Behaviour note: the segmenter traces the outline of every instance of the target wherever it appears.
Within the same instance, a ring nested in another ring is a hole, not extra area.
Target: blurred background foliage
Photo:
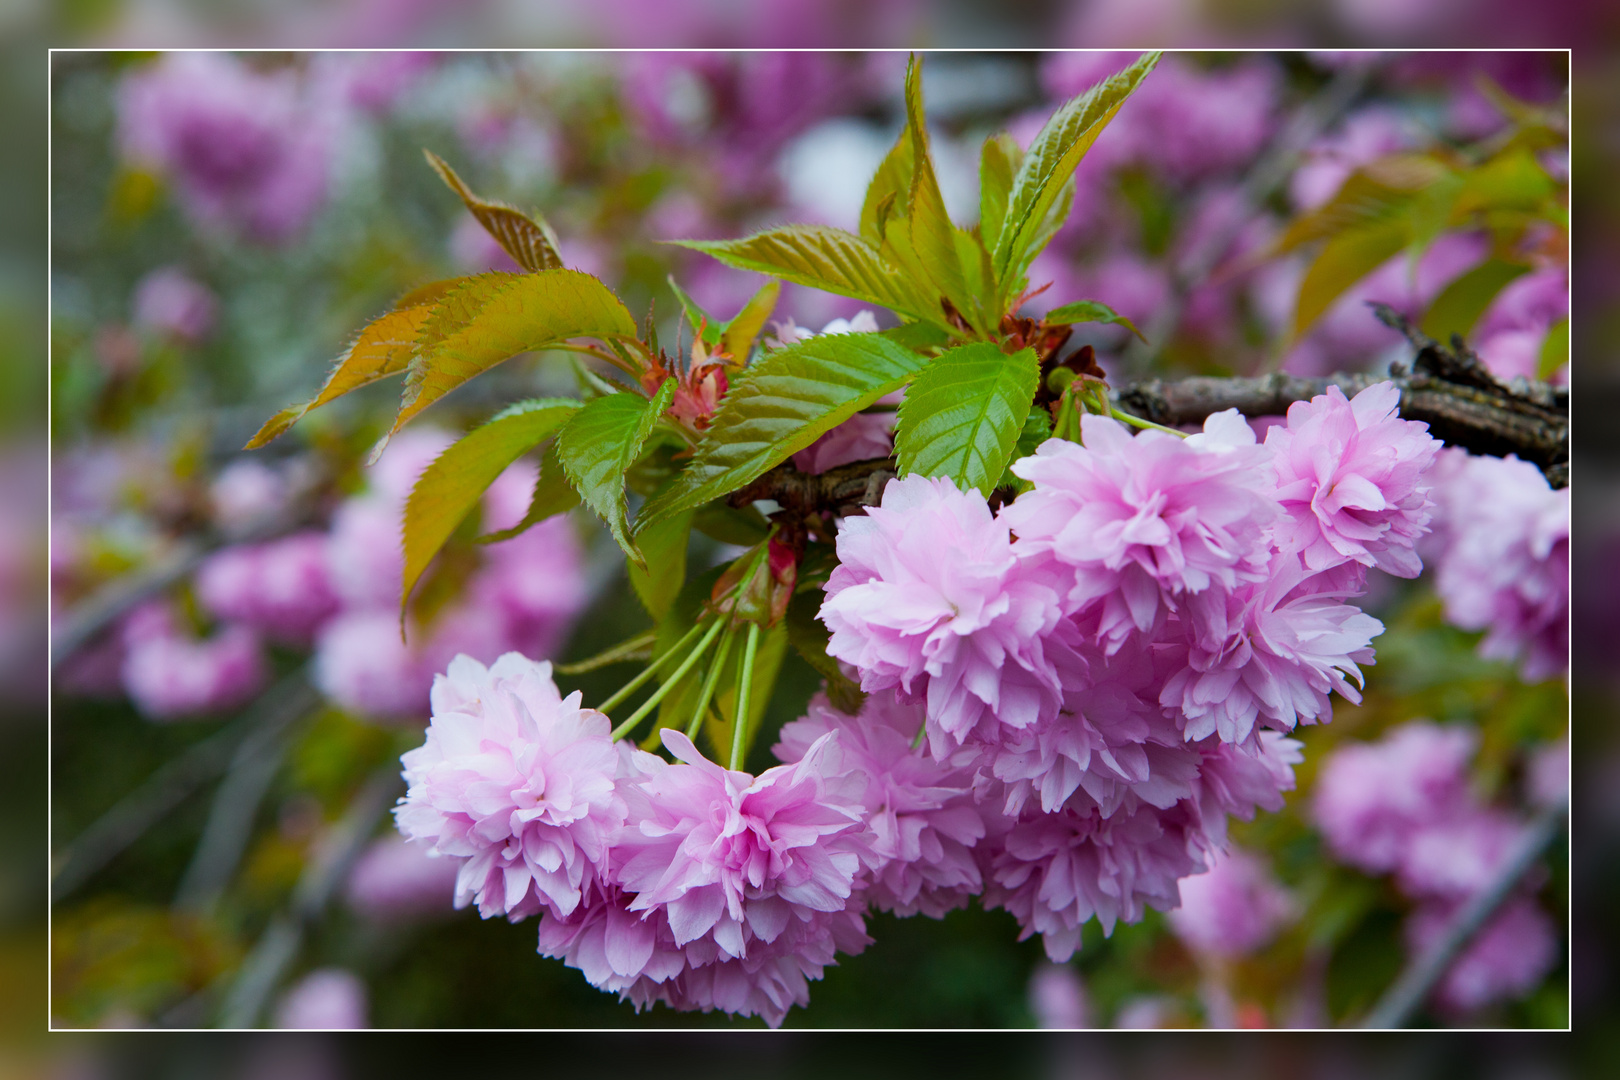
[[[51,419],[59,536],[72,535],[75,553],[53,566],[58,626],[111,588],[221,535],[209,487],[268,414],[305,396],[357,326],[422,281],[502,265],[503,258],[420,159],[423,146],[447,157],[480,193],[544,211],[570,265],[601,275],[635,312],[653,311],[665,342],[683,334],[666,280],[671,273],[711,312],[734,312],[759,282],[659,240],[735,236],[767,223],[809,220],[851,226],[869,175],[901,126],[900,54],[261,54],[222,58],[238,77],[291,86],[289,131],[316,144],[297,181],[317,192],[211,212],[186,178],[133,151],[131,83],[170,61],[144,53],[60,53],[52,61]],[[1197,53],[1174,56],[1082,165],[1076,214],[1031,275],[1054,286],[1032,309],[1085,297],[1105,301],[1142,324],[1153,346],[1132,345],[1116,326],[1088,331],[1112,376],[1375,370],[1410,352],[1363,304],[1385,298],[1435,329],[1519,334],[1481,353],[1505,375],[1555,375],[1562,324],[1514,325],[1497,300],[1524,273],[1563,273],[1566,60],[1562,53],[1361,55]],[[58,1026],[201,1026],[303,895],[332,838],[421,732],[324,705],[293,718],[224,892],[200,909],[175,898],[218,805],[201,783],[53,911],[51,1017]],[[1512,805],[1530,752],[1564,735],[1564,684],[1522,684],[1510,666],[1477,657],[1477,638],[1446,626],[1427,583],[1390,585],[1373,607],[1388,625],[1362,706],[1341,705],[1331,726],[1304,729],[1305,763],[1288,809],[1236,827],[1235,842],[1266,857],[1300,913],[1269,945],[1221,973],[1245,1024],[1332,1026],[1362,1014],[1402,966],[1405,901],[1392,885],[1333,863],[1305,814],[1315,767],[1332,748],[1420,717],[1478,727],[1482,740],[1474,780],[1482,798]],[[359,972],[372,1027],[732,1026],[728,1018],[657,1011],[640,1016],[534,952],[533,926],[481,922],[471,910],[391,924],[348,906],[335,885],[322,896],[265,1003],[311,970]],[[1030,988],[1041,954],[1005,913],[974,908],[938,920],[873,918],[867,952],[839,962],[788,1027],[1029,1027],[1040,1020]],[[1026,141],[1053,105],[1119,63],[1108,57],[960,53],[930,56],[924,82],[946,201],[960,218],[974,214],[978,144],[1004,126]],[[52,843],[58,854],[150,777],[240,722],[227,712],[190,723],[152,724],[123,697],[101,702],[58,694],[52,731]],[[1093,923],[1075,963],[1091,1025],[1197,1026],[1209,1022],[1208,972],[1156,914],[1105,939]],[[385,384],[317,412],[258,460],[320,477],[299,513],[315,524],[366,482],[359,460],[387,422],[393,387]],[[584,658],[648,626],[600,530],[578,520],[592,597],[557,660]],[[427,422],[461,431],[520,394],[571,391],[571,365],[555,353],[511,362],[441,402]],[[1535,991],[1468,1017],[1478,1027],[1565,1027],[1569,959],[1561,957]],[[790,653],[750,764],[765,767],[775,727],[801,714],[818,676]],[[106,40],[138,40],[135,6],[75,4],[64,17]],[[775,316],[814,328],[858,310],[846,301],[788,286]],[[168,322],[138,299],[165,270],[196,287]],[[1562,926],[1571,886],[1559,843],[1539,903]],[[1349,177],[1385,177],[1349,218],[1330,201]],[[598,701],[622,679],[612,667],[559,680]],[[1345,236],[1360,251],[1333,275],[1309,267]],[[307,653],[276,649],[272,677],[297,677]],[[182,579],[172,593],[197,625],[209,622]],[[722,554],[699,540],[693,574]]]

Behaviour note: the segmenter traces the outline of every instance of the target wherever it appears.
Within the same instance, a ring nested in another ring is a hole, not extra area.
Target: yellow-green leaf
[[[1013,179],[1024,153],[1010,133],[1002,132],[987,139],[981,152],[980,173],[980,233],[983,243],[989,250],[994,251],[999,240],[1007,209]]]
[[[401,298],[394,309],[365,326],[335,364],[316,396],[307,402],[283,410],[268,420],[246,445],[245,449],[257,449],[282,434],[307,412],[355,389],[406,370],[418,338],[434,304],[447,294],[472,279],[463,278],[436,282],[414,289]]]
[[[981,333],[988,332],[979,314],[977,298],[969,296],[957,247],[954,227],[945,208],[930,154],[921,90],[921,62],[914,54],[909,61],[905,82],[907,128],[912,147],[912,177],[907,199],[907,214],[911,248],[927,276],[916,285],[930,284],[937,293],[944,296]]]
[[[1338,233],[1325,243],[1308,269],[1301,283],[1291,332],[1294,340],[1300,338],[1333,302],[1356,282],[1399,253],[1406,245],[1409,236],[1406,222],[1397,218]]]
[[[443,180],[462,200],[467,208],[484,228],[520,266],[529,271],[563,268],[556,238],[543,218],[525,213],[509,205],[481,198],[469,189],[449,165],[432,151],[424,150],[427,160]]]
[[[1139,57],[1133,64],[1061,107],[1045,124],[1022,159],[1010,189],[1005,218],[992,253],[995,270],[1004,287],[1020,275],[1038,253],[1037,234],[1043,231],[1049,214],[1084,154],[1149,72],[1156,66],[1160,53],[1152,52]]]
[[[763,231],[742,239],[711,241],[683,240],[674,243],[709,254],[729,266],[771,275],[791,282],[877,304],[911,317],[938,319],[938,314],[912,294],[898,269],[885,260],[874,246],[859,236],[825,226],[789,225]]]
[[[773,278],[760,287],[738,313],[723,328],[720,339],[722,350],[730,356],[735,363],[745,363],[755,340],[774,311],[781,289],[781,282]]]
[[[543,441],[582,407],[573,399],[534,399],[513,405],[447,448],[418,478],[405,505],[403,530],[404,562],[401,601],[401,616],[415,585],[436,554],[480,500],[488,486],[519,457]]]
[[[1115,312],[1107,304],[1092,300],[1082,300],[1069,303],[1053,309],[1046,314],[1045,320],[1048,325],[1068,324],[1090,322],[1121,325],[1146,343],[1145,338],[1130,319]]]
[[[1426,310],[1421,323],[1422,332],[1440,341],[1449,341],[1453,334],[1468,335],[1490,304],[1505,287],[1530,269],[1526,264],[1494,258],[1487,258],[1446,285]]]
[[[897,204],[903,208],[911,187],[913,143],[908,130],[902,130],[894,146],[885,157],[869,184],[864,199],[860,217],[859,234],[873,246],[880,247],[884,239],[883,218],[893,213],[893,207]]]
[[[423,330],[421,345],[410,363],[404,399],[389,434],[396,432],[419,412],[460,385],[510,357],[578,337],[634,338],[635,322],[619,299],[596,278],[576,270],[554,269],[525,274],[479,275],[493,282],[486,295],[468,296],[468,303],[460,303],[467,289],[450,294],[441,302]]]

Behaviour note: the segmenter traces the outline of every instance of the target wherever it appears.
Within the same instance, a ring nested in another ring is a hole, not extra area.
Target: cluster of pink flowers
[[[1473,730],[1415,721],[1394,729],[1381,742],[1345,744],[1324,760],[1313,797],[1312,812],[1332,854],[1342,862],[1372,874],[1393,873],[1400,890],[1417,903],[1406,925],[1409,946],[1417,953],[1442,934],[1462,905],[1491,881],[1526,828],[1516,815],[1484,804],[1470,788],[1468,769],[1478,737]],[[1436,1004],[1453,1011],[1466,1012],[1526,994],[1541,982],[1558,957],[1555,929],[1528,889],[1509,901],[1449,969],[1436,991]]]
[[[1463,629],[1487,632],[1479,648],[1484,657],[1518,662],[1523,679],[1533,681],[1557,677],[1567,672],[1569,655],[1569,591],[1571,500],[1569,488],[1553,490],[1539,467],[1512,457],[1473,456],[1460,449],[1447,448],[1434,466],[1435,535],[1428,546],[1428,557],[1436,565],[1435,587],[1445,604],[1446,620]]]
[[[911,709],[934,765],[971,793],[985,834],[973,847],[988,905],[1007,907],[1029,934],[1040,933],[1054,961],[1073,954],[1083,923],[1095,915],[1105,929],[1178,904],[1177,881],[1204,870],[1225,845],[1226,816],[1279,807],[1299,754],[1292,728],[1329,719],[1331,693],[1359,701],[1357,685],[1381,624],[1352,605],[1370,567],[1411,578],[1422,569],[1413,547],[1426,530],[1431,507],[1424,475],[1439,446],[1422,425],[1398,419],[1396,388],[1382,383],[1347,401],[1337,390],[1296,406],[1262,443],[1237,413],[1219,414],[1188,438],[1151,430],[1135,435],[1115,420],[1087,415],[1080,444],[1051,440],[1012,469],[1035,486],[994,516],[982,500],[944,480],[892,480],[879,507],[845,522],[821,614],[831,633],[828,653],[852,667],[872,698]]]
[[[228,545],[206,558],[191,582],[199,613],[213,626],[209,637],[197,637],[173,604],[160,600],[126,618],[114,638],[79,657],[67,685],[91,694],[125,693],[149,719],[209,716],[238,706],[264,686],[272,668],[269,645],[313,653],[314,681],[329,699],[350,711],[382,721],[417,715],[427,710],[433,675],[460,652],[488,661],[512,649],[545,656],[558,646],[587,599],[580,540],[567,517],[551,518],[506,541],[480,548],[475,567],[426,621],[413,618],[403,641],[398,607],[403,565],[401,530],[405,502],[420,472],[453,440],[449,434],[425,429],[400,435],[372,470],[368,489],[339,504],[327,530],[308,528],[274,540]],[[260,527],[287,507],[289,477],[252,460],[222,469],[209,494],[217,521],[226,532]],[[535,477],[534,466],[520,461],[496,479],[481,505],[485,531],[513,527],[526,512]]]
[[[1226,820],[1280,808],[1300,755],[1293,727],[1327,720],[1332,691],[1352,699],[1379,623],[1349,604],[1371,567],[1411,577],[1421,568],[1411,550],[1430,512],[1422,475],[1437,447],[1422,425],[1397,419],[1395,388],[1382,384],[1349,401],[1336,392],[1296,406],[1263,444],[1235,412],[1214,417],[1194,436],[1130,431],[1109,418],[1085,417],[1082,445],[1053,440],[1013,469],[1035,486],[998,513],[944,479],[891,480],[880,505],[843,522],[821,616],[830,631],[829,652],[857,676],[868,698],[853,717],[821,698],[780,733],[776,766],[756,776],[713,765],[678,731],[662,733],[674,762],[611,741],[608,719],[558,695],[547,666],[508,654],[491,667],[458,657],[435,684],[427,744],[404,758],[410,788],[397,813],[402,833],[435,853],[461,860],[456,903],[514,919],[540,914],[540,951],[581,969],[591,983],[637,1005],[724,1010],[778,1023],[837,954],[864,948],[866,910],[938,916],[975,898],[1010,911],[1056,962],[1072,957],[1089,918],[1112,927],[1179,904],[1178,882],[1208,869],[1226,848]],[[1261,907],[1245,940],[1261,938],[1283,913],[1264,890],[1248,889]]]
[[[513,919],[540,914],[539,950],[580,969],[592,983],[642,1007],[661,1001],[677,1009],[721,1009],[779,1024],[791,1005],[808,1003],[807,979],[818,978],[837,951],[858,951],[867,941],[856,891],[863,868],[880,861],[867,838],[860,790],[840,769],[840,743],[832,733],[816,738],[798,759],[755,776],[723,768],[705,759],[682,734],[666,728],[663,739],[675,763],[611,740],[608,717],[582,706],[578,692],[563,699],[552,680],[550,667],[512,652],[489,667],[459,656],[435,683],[426,745],[403,756],[409,789],[396,812],[401,833],[435,854],[460,860],[455,903]]]
[[[172,53],[128,76],[119,91],[120,138],[124,154],[137,164],[168,176],[176,187],[183,210],[206,226],[232,228],[264,241],[283,241],[301,232],[327,198],[334,144],[333,115],[311,96],[297,70],[259,71],[228,53]]]

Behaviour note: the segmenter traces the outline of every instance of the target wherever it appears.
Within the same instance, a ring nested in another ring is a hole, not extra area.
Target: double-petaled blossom
[[[914,476],[888,482],[881,505],[843,523],[836,543],[840,563],[827,582],[821,617],[831,632],[827,653],[860,669],[863,690],[873,692],[897,688],[908,696],[926,699],[930,748],[940,758],[975,732],[993,741],[1002,727],[1021,729],[1057,713],[1063,684],[1054,658],[1068,651],[1058,595],[1050,576],[1016,555],[1007,527],[976,493],[960,493],[951,480]]]
[[[1066,962],[1079,946],[1082,925],[1094,916],[1109,935],[1117,922],[1138,922],[1148,906],[1164,911],[1178,904],[1177,880],[1203,870],[1201,829],[1196,808],[1189,800],[1164,811],[1146,804],[1104,818],[1094,810],[1078,811],[1066,808],[1053,815],[1029,810],[1002,835],[982,845],[986,879],[984,904],[1007,909],[1020,923],[1022,940],[1039,932],[1049,959]]]
[[[1338,387],[1330,386],[1325,394],[1289,407],[1286,425],[1269,429],[1264,446],[1273,452],[1278,481],[1276,496],[1286,513],[1274,532],[1280,549],[1299,552],[1307,569],[1320,572],[1348,560],[1402,577],[1416,577],[1423,569],[1414,547],[1428,525],[1432,505],[1424,475],[1440,447],[1423,423],[1404,420],[1397,415],[1400,391],[1388,381],[1369,386],[1348,401]]]
[[[861,882],[866,899],[878,909],[905,916],[919,912],[938,918],[979,892],[982,878],[971,849],[987,833],[983,815],[974,796],[974,754],[957,754],[967,761],[937,761],[912,742],[925,720],[923,707],[896,703],[889,693],[871,694],[856,717],[847,716],[833,709],[822,696],[811,700],[807,716],[784,726],[775,753],[784,762],[800,761],[823,735],[836,730],[844,771],[856,779],[866,832],[860,850],[863,860]]]
[[[798,762],[773,768],[756,777],[708,762],[682,733],[664,728],[663,741],[678,762],[658,769],[624,791],[630,819],[616,851],[618,883],[636,894],[629,911],[663,914],[677,945],[684,948],[699,940],[712,942],[724,958],[741,960],[776,941],[791,926],[811,929],[848,907],[861,862],[856,839],[862,816],[857,793],[839,790],[836,735],[820,738]]]
[[[1558,676],[1568,665],[1570,489],[1553,490],[1539,468],[1516,458],[1472,457],[1459,450],[1448,450],[1442,460],[1444,478],[1436,490],[1443,547],[1437,558],[1436,588],[1444,601],[1447,620],[1464,629],[1487,631],[1479,652],[1490,659],[1518,660],[1523,678],[1533,681]]]
[[[395,812],[401,832],[438,854],[464,860],[456,882],[456,906],[476,902],[483,917],[504,914],[515,920],[545,909],[567,917],[606,866],[608,850],[623,825],[627,809],[615,786],[619,759],[605,714],[582,707],[578,691],[563,699],[551,677],[551,667],[510,652],[488,667],[459,655],[433,684],[433,717],[423,746],[402,756],[409,789]]]
[[[1215,735],[1226,742],[1249,740],[1257,723],[1282,730],[1331,718],[1331,692],[1359,703],[1360,664],[1373,662],[1372,638],[1383,632],[1382,622],[1343,602],[1335,575],[1308,573],[1295,553],[1275,555],[1267,579],[1189,598],[1184,619],[1178,621],[1179,634],[1167,635],[1176,648],[1184,648],[1184,665],[1164,683],[1158,701],[1174,711],[1189,741]]]
[[[240,706],[262,688],[270,674],[259,635],[244,625],[225,625],[206,638],[193,636],[180,627],[173,613],[160,603],[135,612],[124,624],[121,679],[124,690],[142,714],[153,720],[170,720],[207,715]]]
[[[1553,924],[1532,897],[1521,896],[1510,899],[1466,945],[1439,982],[1433,998],[1442,1009],[1465,1014],[1500,1001],[1523,998],[1542,982],[1558,959],[1558,942]],[[1405,934],[1410,952],[1419,956],[1444,934],[1459,913],[1460,904],[1430,902],[1419,906],[1406,921]]]
[[[1036,486],[1002,511],[999,519],[1017,533],[1019,552],[1047,558],[1064,577],[1068,611],[1094,614],[1097,633],[1112,651],[1132,632],[1147,632],[1184,597],[1264,579],[1270,554],[1267,529],[1277,514],[1267,451],[1256,444],[1252,429],[1233,410],[1210,417],[1201,435],[1186,439],[1154,430],[1132,436],[1124,424],[1091,414],[1082,418],[1082,445],[1051,439],[1011,469]]]

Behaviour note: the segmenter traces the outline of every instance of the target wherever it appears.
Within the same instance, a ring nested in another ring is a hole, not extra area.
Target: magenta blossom
[[[126,650],[121,670],[124,689],[141,713],[154,721],[194,717],[229,710],[242,704],[260,690],[270,675],[258,634],[247,627],[229,624],[207,639],[193,638],[178,630],[154,633],[137,630],[141,620],[130,620],[124,631]]]
[[[1067,809],[1055,814],[1025,814],[996,844],[987,846],[985,906],[1006,908],[1022,926],[1021,940],[1040,932],[1047,956],[1055,962],[1066,962],[1078,947],[1082,925],[1095,915],[1108,935],[1117,922],[1138,922],[1147,906],[1166,911],[1178,903],[1177,880],[1204,869],[1197,813],[1184,802],[1166,812],[1147,805],[1104,819],[1095,812],[1077,813]]]
[[[1466,630],[1487,630],[1479,653],[1491,659],[1519,660],[1523,679],[1534,681],[1562,675],[1568,666],[1569,560],[1571,509],[1569,489],[1553,490],[1538,467],[1513,457],[1504,458],[1464,456],[1459,450],[1447,464],[1446,477],[1435,493],[1445,540],[1438,562],[1436,589],[1444,601],[1447,620]]]
[[[148,273],[137,285],[133,302],[135,324],[188,344],[196,344],[206,339],[214,327],[218,309],[218,302],[212,291],[176,266],[168,266]]]
[[[581,707],[579,692],[562,699],[552,678],[550,666],[509,652],[490,667],[459,655],[433,684],[433,717],[423,746],[402,756],[409,789],[396,811],[400,832],[441,855],[463,859],[454,897],[459,908],[475,900],[483,917],[504,914],[514,921],[545,908],[567,917],[606,865],[608,849],[623,823],[626,806],[614,787],[619,758],[605,714]]]
[[[1258,722],[1285,731],[1299,724],[1331,720],[1330,693],[1335,692],[1353,702],[1359,702],[1360,664],[1374,661],[1370,640],[1383,632],[1383,623],[1344,602],[1330,575],[1309,575],[1294,554],[1277,555],[1265,581],[1246,584],[1230,594],[1212,592],[1192,599],[1180,628],[1185,637],[1185,664],[1164,682],[1159,703],[1178,712],[1186,739],[1195,740],[1214,735],[1227,742],[1246,742]]]
[[[1519,897],[1508,902],[1475,937],[1443,977],[1435,993],[1435,1002],[1448,1011],[1464,1014],[1500,1001],[1524,997],[1543,981],[1558,958],[1558,943],[1553,924],[1531,897]],[[1454,904],[1424,904],[1411,914],[1405,927],[1409,948],[1418,954],[1442,934],[1458,912]]]
[[[742,960],[755,948],[771,945],[791,924],[815,924],[849,905],[861,860],[851,834],[860,830],[861,808],[855,797],[828,782],[837,765],[836,735],[823,736],[797,763],[775,767],[757,777],[723,768],[705,759],[684,735],[673,729],[662,729],[664,744],[679,760],[624,789],[631,816],[619,846],[618,882],[637,894],[630,911],[665,913],[677,947],[707,939],[726,957]]]
[[[1276,882],[1262,859],[1248,852],[1234,848],[1214,858],[1207,872],[1184,879],[1180,884],[1181,906],[1168,914],[1169,925],[1178,938],[1194,951],[1216,957],[1235,959],[1251,953],[1264,946],[1297,911],[1289,894]]]
[[[397,835],[389,835],[373,842],[361,855],[348,875],[344,890],[347,903],[357,913],[366,918],[398,919],[448,913],[453,910],[453,901],[460,862],[456,858],[436,856]]]
[[[290,643],[307,643],[317,628],[337,610],[339,604],[328,576],[326,538],[324,533],[308,531],[261,544],[232,546],[216,553],[201,566],[194,583],[199,601],[215,617],[251,626],[272,638]]]
[[[981,877],[972,849],[987,831],[973,794],[974,764],[939,762],[912,746],[913,737],[924,723],[925,713],[920,705],[901,705],[883,692],[870,696],[856,718],[835,711],[822,695],[812,699],[807,716],[784,726],[775,753],[783,762],[801,761],[815,742],[830,731],[837,731],[845,771],[858,777],[862,790],[860,799],[868,835],[862,850],[864,894],[873,906],[905,916],[921,912],[937,919],[980,891]]]
[[[867,692],[899,688],[907,695],[926,695],[930,746],[938,758],[976,731],[993,741],[1000,727],[1021,728],[1055,714],[1061,699],[1061,681],[1053,659],[1067,650],[1053,634],[1060,631],[1059,596],[1047,578],[1016,557],[1005,522],[994,518],[978,493],[960,493],[950,479],[914,476],[888,482],[881,505],[843,521],[836,544],[840,563],[829,578],[820,616],[831,631],[828,654],[858,667]]]
[[[1316,781],[1312,810],[1314,819],[1335,856],[1343,862],[1374,873],[1387,872],[1401,864],[1417,831],[1432,823],[1449,819],[1468,806],[1467,765],[1475,749],[1476,735],[1469,729],[1416,721],[1391,731],[1381,742],[1341,745],[1324,761]]]
[[[1252,428],[1233,410],[1208,418],[1202,435],[1187,439],[1151,430],[1135,436],[1113,419],[1087,414],[1081,423],[1084,446],[1054,439],[1013,465],[1013,472],[1036,485],[1003,511],[1000,518],[1017,534],[1019,552],[1047,556],[1067,572],[1069,609],[1078,613],[1099,606],[1099,631],[1113,651],[1131,631],[1149,631],[1177,597],[1264,579],[1268,557],[1267,528],[1276,514],[1265,448],[1256,445]]]
[[[1348,560],[1402,577],[1416,577],[1423,568],[1413,546],[1427,529],[1432,505],[1423,475],[1441,446],[1428,432],[1426,424],[1398,418],[1399,388],[1387,381],[1366,388],[1348,401],[1336,385],[1309,401],[1290,405],[1286,427],[1272,427],[1267,433],[1265,447],[1274,451],[1278,480],[1277,496],[1287,514],[1277,528],[1276,540],[1281,549],[1301,552],[1307,569],[1321,571]]]

